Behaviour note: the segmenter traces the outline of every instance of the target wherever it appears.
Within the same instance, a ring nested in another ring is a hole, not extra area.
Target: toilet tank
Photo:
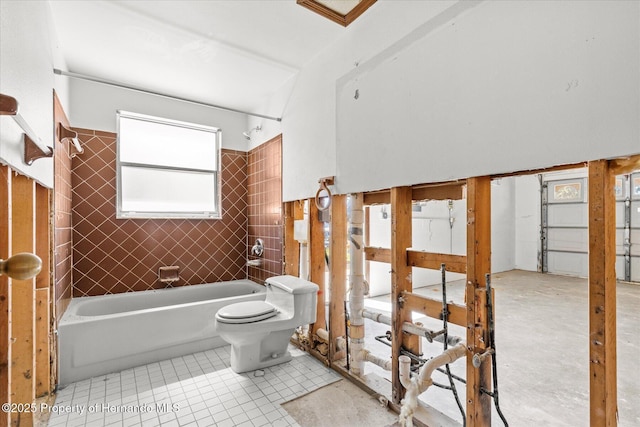
[[[319,288],[316,284],[303,279],[288,275],[271,277],[266,280],[267,291],[266,296],[266,301],[279,309],[282,313],[287,313],[292,317],[298,318],[302,324],[315,322],[316,318],[316,313],[317,295]]]

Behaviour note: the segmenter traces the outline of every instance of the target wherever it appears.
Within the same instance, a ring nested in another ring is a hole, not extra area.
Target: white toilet
[[[315,322],[318,286],[311,282],[292,276],[285,275],[266,279],[266,301],[250,301],[231,304],[220,309],[216,315],[216,329],[222,339],[231,344],[231,367],[234,372],[239,373],[261,369],[291,360],[291,356],[287,349],[289,341],[295,329],[299,326]]]

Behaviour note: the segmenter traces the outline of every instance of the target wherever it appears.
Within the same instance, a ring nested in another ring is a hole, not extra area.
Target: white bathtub
[[[215,332],[215,315],[220,308],[235,302],[251,300],[265,300],[266,288],[249,280],[232,281],[165,289],[100,296],[73,298],[58,325],[59,367],[59,385],[63,386],[81,380],[157,361],[218,347],[226,344]]]

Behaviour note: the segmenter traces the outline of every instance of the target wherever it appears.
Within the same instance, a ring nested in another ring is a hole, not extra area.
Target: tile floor
[[[339,375],[306,353],[291,346],[292,361],[262,370],[241,374],[234,373],[229,366],[230,346],[224,346],[216,349],[149,364],[120,372],[96,377],[72,384],[58,391],[55,403],[50,409],[49,427],[98,426],[194,426],[299,426],[295,421],[280,405],[340,379]]]

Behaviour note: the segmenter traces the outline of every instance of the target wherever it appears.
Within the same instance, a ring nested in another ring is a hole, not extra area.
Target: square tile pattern
[[[72,384],[58,391],[55,403],[48,410],[50,414],[49,427],[97,426],[188,426],[192,427],[213,426],[298,426],[296,422],[280,405],[340,379],[339,375],[305,352],[290,346],[293,359],[289,362],[264,369],[241,374],[234,373],[230,367],[230,345],[211,350],[149,364],[120,372],[97,377]]]

